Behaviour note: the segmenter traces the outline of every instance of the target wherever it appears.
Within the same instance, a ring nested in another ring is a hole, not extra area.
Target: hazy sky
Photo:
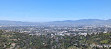
[[[71,20],[86,19],[111,19],[111,0],[0,0],[0,20],[7,20],[22,21],[38,22],[54,21],[67,20]]]

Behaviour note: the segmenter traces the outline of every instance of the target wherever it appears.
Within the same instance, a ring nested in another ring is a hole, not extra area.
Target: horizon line
[[[109,19],[77,19],[75,20],[56,20],[59,21],[72,21],[83,20],[111,20]],[[24,22],[37,22],[39,21],[26,21],[14,20],[0,20],[1,21],[13,21]],[[45,22],[56,22],[54,21],[42,21]],[[41,22],[39,20],[40,24]]]

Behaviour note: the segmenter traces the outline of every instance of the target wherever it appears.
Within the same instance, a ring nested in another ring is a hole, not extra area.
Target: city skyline
[[[79,1],[73,0],[68,0],[70,1],[64,0],[46,0],[48,1],[43,0],[39,1],[41,0],[0,0],[0,7],[1,5],[0,11],[0,15],[1,19],[0,20],[4,20],[19,21],[34,22],[43,22],[56,21],[71,20],[87,19],[101,19],[105,20],[107,19],[111,19],[111,5],[110,7],[111,3],[110,3],[111,1],[109,0],[77,0]]]

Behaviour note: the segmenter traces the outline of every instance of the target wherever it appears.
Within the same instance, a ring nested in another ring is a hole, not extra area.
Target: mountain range
[[[0,25],[51,25],[64,26],[72,26],[85,25],[111,25],[111,19],[106,20],[94,19],[82,19],[80,20],[70,20],[60,21],[46,22],[42,23],[34,22],[27,22],[15,21],[1,20],[0,21]]]

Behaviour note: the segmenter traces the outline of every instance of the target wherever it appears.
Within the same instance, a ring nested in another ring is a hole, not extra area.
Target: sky
[[[0,20],[5,20],[20,21],[35,22],[43,22],[56,21],[71,20],[87,19],[111,19],[111,0],[0,0]]]

